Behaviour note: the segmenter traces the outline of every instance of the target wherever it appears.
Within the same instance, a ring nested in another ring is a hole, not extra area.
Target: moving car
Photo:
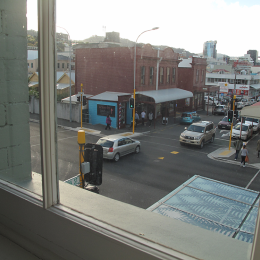
[[[120,135],[111,135],[100,138],[97,142],[97,144],[101,145],[103,148],[103,158],[113,160],[117,162],[120,158],[121,157],[130,153],[139,153],[141,145],[139,141],[132,139],[128,137],[124,137]]]
[[[204,144],[208,142],[214,142],[215,135],[216,129],[213,122],[209,121],[200,121],[190,125],[189,128],[185,127],[185,131],[180,135],[180,140],[179,140],[181,145],[188,144],[198,146],[203,149]]]
[[[245,123],[248,124],[252,125],[253,129],[253,132],[257,132],[260,128],[260,124],[259,119],[252,118],[246,117],[245,119]]]
[[[192,112],[186,112],[182,113],[181,119],[180,120],[180,124],[190,124],[194,122],[199,121],[201,120],[200,116],[196,113],[196,111]]]
[[[253,135],[253,130],[252,125],[244,123],[242,125],[242,129],[241,127],[241,123],[239,123],[235,125],[232,130],[232,138],[240,138],[240,129],[241,131],[241,139],[246,141],[247,140]]]
[[[215,106],[212,113],[214,114],[212,115],[221,114],[225,115],[227,112],[227,107],[224,105],[218,105],[216,106]]]
[[[228,119],[226,115],[218,124],[218,128],[221,129],[231,129],[231,124],[232,123],[228,122]],[[236,124],[237,122],[236,118],[234,116],[233,120],[233,124]]]

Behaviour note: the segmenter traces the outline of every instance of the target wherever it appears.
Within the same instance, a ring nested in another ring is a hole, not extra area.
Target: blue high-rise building
[[[217,41],[206,41],[203,46],[203,56],[206,57],[217,58],[217,52],[216,47]]]

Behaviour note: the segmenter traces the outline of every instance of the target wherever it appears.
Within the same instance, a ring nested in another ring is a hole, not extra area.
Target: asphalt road
[[[147,127],[147,132],[135,138],[141,141],[141,152],[138,154],[131,154],[121,158],[118,162],[104,160],[103,167],[103,182],[100,187],[100,195],[101,195],[146,209],[166,195],[178,187],[194,175],[198,175],[246,188],[250,182],[249,188],[253,190],[260,191],[260,175],[255,176],[258,170],[250,167],[245,168],[229,163],[210,159],[207,155],[219,148],[228,147],[229,142],[228,131],[217,129],[216,136],[214,143],[206,144],[203,149],[190,146],[181,146],[179,143],[179,137],[185,126],[177,124],[164,126],[156,129]],[[58,127],[58,152],[59,178],[62,182],[78,174],[78,165],[79,159],[77,139],[77,132],[72,130],[68,130]],[[31,136],[31,146],[32,168],[33,171],[40,173],[40,165],[39,124],[30,122]],[[201,119],[208,120],[212,120],[216,125],[223,116],[208,116],[204,115]],[[86,143],[94,143],[101,137],[87,134],[86,137]]]

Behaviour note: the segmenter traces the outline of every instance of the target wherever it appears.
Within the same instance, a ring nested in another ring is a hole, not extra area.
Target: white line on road
[[[258,171],[255,175],[250,181],[246,187],[245,186],[246,190],[251,184],[257,176],[259,174],[260,170],[258,170]]]

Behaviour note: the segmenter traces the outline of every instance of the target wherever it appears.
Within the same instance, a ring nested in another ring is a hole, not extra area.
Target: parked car
[[[241,102],[243,102],[244,106],[249,106],[250,105],[248,100],[246,99],[241,99]]]
[[[214,114],[212,115],[221,114],[225,115],[227,112],[227,107],[224,105],[218,105],[216,106],[215,106],[212,113]]]
[[[237,108],[238,109],[242,109],[244,107],[244,103],[242,102],[236,102]]]
[[[259,119],[252,118],[246,117],[245,119],[245,123],[250,124],[253,126],[253,132],[257,132],[260,128],[260,123]]]
[[[239,123],[235,125],[232,130],[232,138],[240,138],[240,130],[241,132],[241,139],[246,141],[247,140],[253,135],[253,130],[252,125],[244,123],[242,125],[242,129],[241,127],[241,123]]]
[[[97,143],[103,147],[103,158],[113,160],[117,162],[120,158],[121,157],[130,153],[139,153],[140,151],[141,144],[139,141],[132,139],[128,137],[124,137],[120,135],[108,135],[110,136],[103,137],[98,140]]]
[[[203,149],[204,144],[208,142],[214,142],[215,135],[216,129],[213,122],[209,121],[200,121],[190,125],[189,128],[185,127],[185,131],[180,135],[180,144],[183,145],[188,144],[198,146]]]
[[[181,119],[180,120],[180,124],[190,124],[194,122],[200,121],[201,120],[200,116],[196,113],[196,111],[192,112],[186,112],[182,113]]]
[[[231,129],[231,124],[232,123],[228,122],[228,119],[226,115],[218,124],[218,128],[221,129]],[[234,126],[237,122],[236,118],[234,116],[233,121]]]

